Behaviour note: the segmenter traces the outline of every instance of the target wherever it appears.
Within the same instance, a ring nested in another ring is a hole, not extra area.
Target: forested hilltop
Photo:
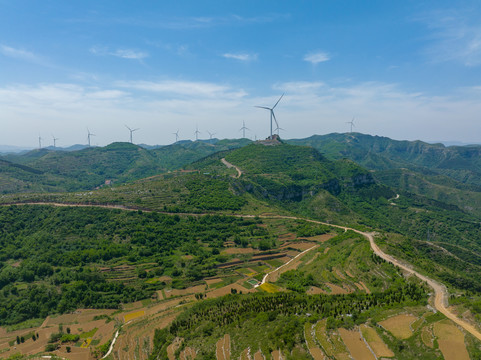
[[[480,217],[473,211],[385,181],[378,174],[341,155],[337,157],[309,146],[257,142],[241,146],[245,140],[218,144],[192,143],[189,151],[182,144],[147,151],[130,144],[115,144],[95,150],[107,172],[115,168],[119,156],[118,181],[98,189],[47,192],[47,190],[0,195],[0,323],[13,331],[0,336],[0,354],[15,355],[14,342],[22,352],[47,349],[66,357],[66,345],[84,355],[89,347],[99,355],[106,352],[117,328],[122,327],[112,358],[186,358],[225,359],[220,354],[228,351],[235,358],[248,358],[258,351],[267,358],[315,358],[321,353],[332,358],[347,358],[356,348],[350,339],[361,334],[375,352],[379,350],[373,343],[383,343],[385,347],[376,357],[436,359],[444,355],[441,328],[452,326],[449,331],[459,331],[463,350],[474,358],[479,355],[479,343],[427,307],[429,287],[414,278],[406,279],[396,267],[373,254],[366,238],[358,233],[327,225],[335,224],[365,231],[376,231],[376,243],[388,253],[411,264],[421,272],[446,284],[451,294],[450,302],[472,322],[478,324],[481,315],[480,248]],[[7,168],[37,175],[38,163],[47,169],[57,162],[54,155],[41,155],[36,164],[35,153],[30,153],[30,160],[5,159]],[[85,153],[72,152],[64,171],[80,178],[96,167]],[[53,324],[68,324],[73,336],[87,340],[75,342],[61,330],[51,337]],[[390,324],[409,324],[402,337]],[[165,169],[148,162],[156,157],[164,159]],[[450,179],[443,186],[449,187],[458,181],[439,174],[439,179]],[[85,308],[100,311],[89,317],[81,315]],[[23,344],[14,340],[27,334],[33,339]],[[154,155],[163,149],[168,155]],[[166,167],[180,171],[165,172]],[[155,332],[154,348],[150,345]]]
[[[245,145],[251,141],[246,139],[234,140],[215,140],[209,141],[183,141],[172,145],[149,149],[129,143],[113,143],[104,147],[89,147],[76,151],[59,151],[52,149],[43,149],[35,150],[22,154],[12,154],[0,156],[0,193],[39,192],[54,192],[84,190],[90,190],[108,183],[122,183],[178,169],[185,165],[212,153]]]

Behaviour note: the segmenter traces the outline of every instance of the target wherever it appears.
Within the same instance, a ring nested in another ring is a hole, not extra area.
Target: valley
[[[446,334],[455,334],[459,354],[469,359],[480,355],[476,281],[476,250],[478,246],[474,213],[469,215],[450,205],[390,187],[350,160],[329,160],[312,148],[281,144],[274,146],[251,144],[237,149],[220,151],[186,164],[182,169],[96,189],[68,192],[4,193],[1,197],[0,297],[3,305],[1,310],[0,357],[31,356],[44,352],[70,359],[110,358],[115,359],[212,358],[358,358],[453,358]],[[438,240],[426,247],[418,235],[435,226]],[[443,248],[433,259],[427,250]],[[445,240],[452,234],[460,236],[457,241]],[[453,255],[461,262],[446,261]],[[468,271],[460,272],[460,263]]]

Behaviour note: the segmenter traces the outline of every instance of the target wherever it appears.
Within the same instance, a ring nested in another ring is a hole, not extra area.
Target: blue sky
[[[276,115],[282,128],[281,137],[296,138],[349,130],[348,122],[354,117],[355,131],[408,140],[481,142],[481,4],[477,1],[360,1],[356,0],[316,1],[96,1],[0,0],[0,144],[36,146],[40,135],[45,146],[51,144],[53,135],[58,138],[57,146],[86,143],[87,127],[94,133],[93,144],[104,145],[116,141],[127,141],[129,134],[124,125],[141,129],[134,134],[134,143],[167,144],[173,142],[177,129],[181,139],[193,139],[196,126],[201,130],[200,138],[209,138],[209,131],[219,138],[239,138],[243,120],[249,129],[245,135],[251,138],[265,138],[269,133],[269,113],[253,106],[272,106],[281,94],[286,93],[276,109]]]

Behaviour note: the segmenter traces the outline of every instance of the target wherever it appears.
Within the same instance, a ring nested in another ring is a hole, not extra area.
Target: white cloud
[[[243,90],[232,90],[229,86],[206,82],[178,81],[167,80],[158,82],[142,81],[118,82],[116,85],[123,88],[127,88],[151,92],[159,92],[166,93],[189,96],[191,96],[229,98],[241,98],[247,95]]]
[[[105,47],[94,46],[88,50],[93,54],[101,56],[113,56],[123,58],[125,59],[142,60],[150,55],[146,52],[129,49],[119,49],[112,51]]]
[[[0,135],[0,144],[17,144],[35,146],[39,135],[46,138],[53,132],[64,144],[85,143],[85,129],[87,125],[96,135],[95,141],[101,145],[116,141],[128,141],[128,134],[123,124],[141,128],[136,134],[135,141],[153,144],[171,143],[175,138],[170,134],[180,129],[181,139],[193,139],[196,123],[204,135],[209,131],[216,133],[218,138],[232,138],[241,136],[238,131],[244,120],[251,131],[249,136],[265,139],[269,130],[269,113],[253,107],[257,105],[272,105],[278,100],[281,90],[287,93],[276,108],[276,116],[280,126],[286,130],[282,135],[287,138],[306,137],[316,133],[345,132],[350,130],[346,122],[356,116],[356,131],[400,139],[420,139],[429,141],[452,140],[467,142],[478,142],[481,131],[478,116],[481,111],[481,104],[479,100],[480,86],[463,88],[449,96],[440,97],[404,91],[396,84],[369,82],[339,86],[320,82],[295,81],[273,85],[274,91],[270,97],[255,97],[230,85],[206,82],[165,80],[156,82],[140,81],[126,82],[94,87],[64,84],[13,85],[0,88],[0,107],[3,119],[8,119]]]
[[[326,62],[326,61],[330,60],[330,56],[328,53],[324,52],[317,52],[315,53],[309,53],[304,56],[304,61],[310,62],[315,65],[322,62]]]
[[[31,52],[21,49],[19,49],[11,47],[4,45],[0,45],[0,53],[1,53],[5,56],[14,58],[32,61],[36,61],[39,59],[38,56]]]
[[[481,65],[481,25],[477,16],[480,11],[463,11],[456,9],[450,10],[434,11],[422,17],[415,18],[416,20],[425,24],[431,30],[431,34],[428,45],[425,51],[429,55],[433,62],[456,61],[461,63],[466,66],[477,66]]]
[[[300,93],[311,92],[316,90],[325,85],[323,82],[315,82],[300,81],[296,82],[290,82],[274,84],[273,89],[282,91],[288,93]]]
[[[122,58],[129,59],[141,60],[149,56],[149,54],[145,52],[142,52],[129,49],[119,49],[114,52],[109,54],[115,56]]]
[[[233,59],[246,62],[253,61],[257,59],[257,54],[237,53],[226,53],[222,55],[222,56],[229,59]]]

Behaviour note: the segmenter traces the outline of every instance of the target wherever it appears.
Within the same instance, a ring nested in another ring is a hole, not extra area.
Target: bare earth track
[[[374,234],[339,225],[335,225],[318,221],[293,216],[273,215],[256,215],[260,218],[271,219],[282,219],[301,220],[313,223],[320,224],[342,229],[346,231],[351,230],[367,238],[374,253],[380,257],[405,271],[410,274],[414,275],[429,285],[434,291],[434,302],[435,308],[451,320],[463,328],[481,341],[481,333],[472,325],[458,317],[446,307],[448,295],[446,287],[442,284],[426,276],[421,274],[406,264],[383,252],[377,245],[374,240]],[[1,206],[20,205],[45,205],[67,207],[85,207],[112,208],[130,211],[137,211],[138,209],[124,206],[85,204],[74,204],[54,203],[42,202],[36,203],[33,202],[29,203],[16,203],[4,204]],[[253,215],[237,214],[227,215],[225,216],[245,217],[243,218],[256,217]],[[172,215],[185,215],[200,216],[209,214],[172,213]],[[243,173],[237,168],[239,176]],[[160,212],[159,213],[169,214],[170,213]]]

